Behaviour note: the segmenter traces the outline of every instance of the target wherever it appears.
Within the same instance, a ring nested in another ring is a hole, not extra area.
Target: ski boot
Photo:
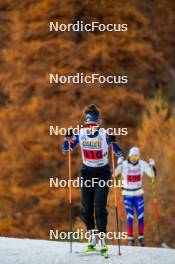
[[[145,245],[144,240],[144,236],[143,235],[139,235],[138,240],[138,244],[140,247],[144,247]]]
[[[87,251],[93,251],[95,249],[96,245],[96,230],[89,230],[88,233],[89,231],[89,235],[88,244],[85,246],[87,247]]]
[[[134,246],[134,237],[133,236],[129,236],[128,239],[128,246]]]
[[[108,248],[106,244],[105,237],[105,233],[101,232],[99,234],[99,245],[101,254],[106,258],[108,258]]]

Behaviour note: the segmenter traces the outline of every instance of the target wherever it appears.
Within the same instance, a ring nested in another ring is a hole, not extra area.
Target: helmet
[[[140,157],[140,149],[137,147],[132,147],[129,151],[129,158],[130,162],[134,164],[137,163]]]

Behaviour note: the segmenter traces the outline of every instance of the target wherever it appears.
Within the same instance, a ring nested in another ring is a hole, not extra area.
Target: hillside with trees
[[[175,2],[171,0],[121,0],[117,1],[111,0],[66,0],[62,1],[52,0],[0,0],[0,151],[0,162],[1,166],[0,181],[0,236],[40,238],[48,239],[49,229],[68,230],[68,190],[63,188],[49,188],[49,177],[67,179],[67,157],[62,154],[61,147],[64,138],[60,136],[49,136],[49,125],[63,127],[74,126],[83,122],[82,110],[86,104],[95,103],[102,109],[104,127],[128,127],[129,136],[119,136],[118,141],[126,153],[133,144],[141,147],[144,159],[151,157],[156,159],[158,171],[158,178],[157,182],[160,214],[161,241],[166,241],[170,246],[175,246],[173,218],[175,214],[173,189],[175,184],[173,167],[175,142],[174,136],[175,122],[175,20]],[[88,73],[99,73],[105,75],[127,75],[129,81],[127,85],[83,84],[49,84],[49,73],[57,73],[63,75],[70,75],[79,72]],[[85,22],[98,21],[105,24],[110,23],[128,23],[128,31],[115,33],[105,32],[49,32],[49,21],[56,21],[63,23],[75,23],[78,19]],[[154,215],[151,203],[151,184],[145,178],[146,216],[146,239],[150,240],[151,233],[155,232]],[[80,192],[77,188],[73,190],[73,207],[74,227],[79,228],[83,226],[79,218]],[[73,153],[73,179],[79,175],[80,155],[78,150]],[[114,229],[113,199],[111,190],[109,201],[109,227]],[[149,241],[150,246],[155,242]]]

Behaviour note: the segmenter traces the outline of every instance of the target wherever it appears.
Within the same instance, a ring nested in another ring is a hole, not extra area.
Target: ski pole
[[[122,184],[122,178],[120,174],[119,178],[120,182],[120,190],[118,203],[119,205],[119,216],[120,222],[119,220],[120,224],[119,226],[120,228],[121,233],[123,229],[123,223],[125,218],[124,215],[123,201],[122,196],[122,186],[121,188]],[[121,244],[122,246],[122,242],[121,240]]]
[[[152,193],[153,201],[153,205],[155,212],[155,221],[157,228],[158,238],[160,244],[160,235],[159,220],[159,214],[158,205],[157,198],[156,185],[155,178],[153,178],[152,181]]]
[[[117,233],[119,234],[118,243],[118,254],[119,256],[123,255],[121,253],[120,245],[121,247],[120,242],[119,221],[118,202],[117,199],[117,193],[116,189],[115,184],[113,185],[115,186],[113,187],[114,191],[114,202],[116,217],[116,221]],[[114,180],[114,184],[115,183],[115,165],[114,152],[114,148],[112,143],[111,148],[111,153],[112,167],[113,182]]]
[[[69,188],[69,224],[70,240],[70,253],[72,253],[72,187],[70,183]],[[71,183],[72,176],[71,167],[71,150],[70,139],[68,142],[68,174],[69,182]]]

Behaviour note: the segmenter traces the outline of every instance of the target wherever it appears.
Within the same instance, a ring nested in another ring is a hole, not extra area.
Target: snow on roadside
[[[63,242],[40,240],[24,239],[6,238],[2,237],[0,240],[0,264],[78,264],[76,263],[82,264],[90,262],[97,264],[109,263],[112,264],[151,264],[175,264],[175,249],[155,248],[146,248],[132,247],[122,246],[122,256],[117,256],[117,246],[109,246],[109,259],[105,259],[97,253],[92,253],[89,255],[86,254],[80,255],[74,252],[82,250],[86,247],[84,243],[73,243],[73,254],[69,253],[69,243]]]

